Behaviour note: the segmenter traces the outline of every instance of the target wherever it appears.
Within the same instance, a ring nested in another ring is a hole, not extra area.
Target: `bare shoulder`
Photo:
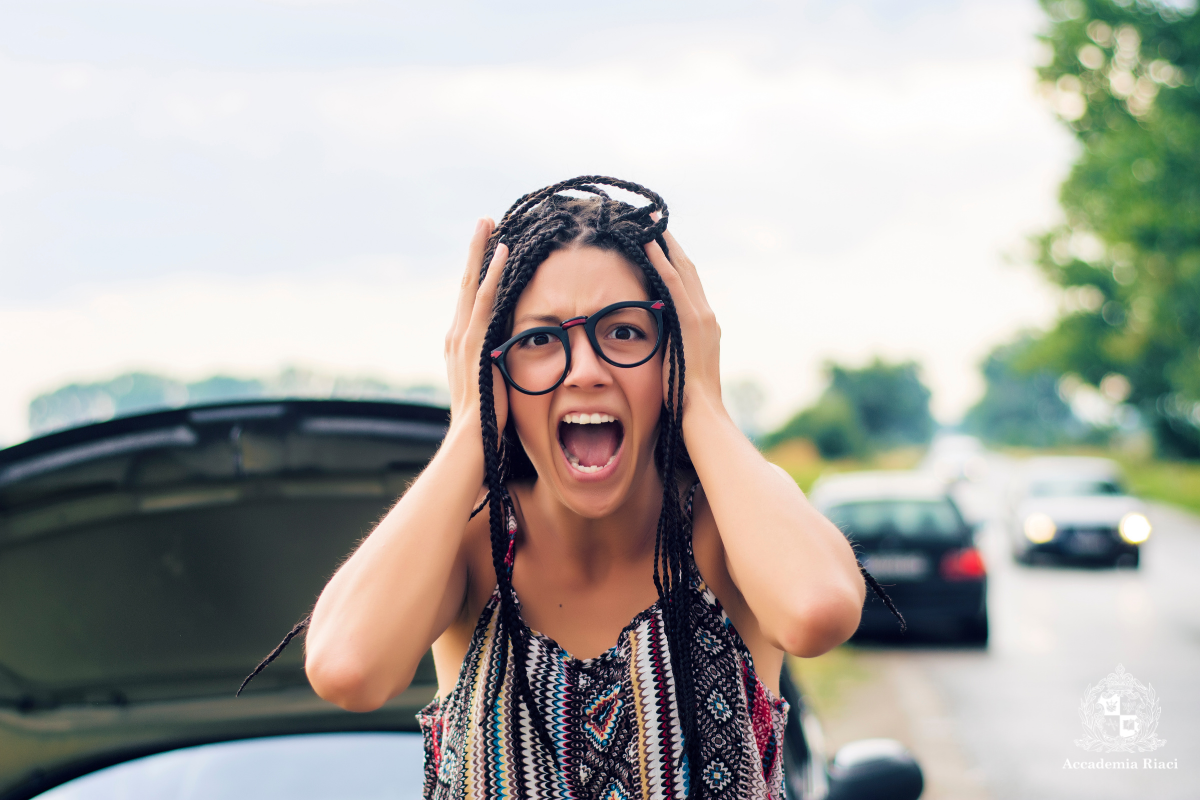
[[[476,619],[482,611],[493,591],[497,581],[492,559],[490,506],[485,505],[483,509],[468,522],[463,538],[463,556],[467,573],[467,583],[461,620],[472,629]],[[484,501],[487,494],[486,489],[482,489],[476,501],[476,506]]]
[[[744,601],[729,572],[724,545],[705,490],[702,486],[696,489],[692,505],[692,539],[695,562],[701,576],[733,619],[734,610],[744,605]]]
[[[705,582],[712,590],[750,652],[758,675],[768,687],[777,692],[780,672],[783,662],[783,652],[768,642],[756,617],[745,600],[730,570],[723,541],[704,488],[700,487],[696,492],[693,503],[693,549],[696,566]]]

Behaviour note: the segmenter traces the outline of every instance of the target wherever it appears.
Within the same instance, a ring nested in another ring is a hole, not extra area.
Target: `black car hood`
[[[437,683],[428,656],[410,689],[373,714],[352,715],[316,698],[304,678],[301,647],[288,651],[235,700],[234,693],[243,678],[312,605],[325,581],[431,457],[445,432],[449,414],[442,408],[394,403],[339,401],[279,401],[182,409],[115,420],[49,435],[0,452],[0,800],[22,799],[97,766],[187,744],[275,734],[337,730],[413,730],[415,712],[433,697]]]

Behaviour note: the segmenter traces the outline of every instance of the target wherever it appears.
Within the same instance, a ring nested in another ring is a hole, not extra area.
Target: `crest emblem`
[[[1079,715],[1084,728],[1085,737],[1074,741],[1076,745],[1088,751],[1115,752],[1152,751],[1166,744],[1165,740],[1158,738],[1155,733],[1161,712],[1160,703],[1152,686],[1141,684],[1119,664],[1115,671],[1096,684],[1088,687],[1079,707]]]

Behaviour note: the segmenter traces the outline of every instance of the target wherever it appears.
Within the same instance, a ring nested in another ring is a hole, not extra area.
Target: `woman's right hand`
[[[484,340],[493,308],[497,285],[509,250],[502,244],[497,246],[484,280],[480,284],[478,279],[488,238],[494,230],[494,221],[483,217],[478,222],[469,247],[465,272],[462,280],[454,319],[445,340],[445,356],[451,400],[451,426],[467,425],[478,431],[480,424],[479,364]],[[502,374],[494,364],[492,368],[494,402],[498,433],[503,431],[507,418],[507,390]]]

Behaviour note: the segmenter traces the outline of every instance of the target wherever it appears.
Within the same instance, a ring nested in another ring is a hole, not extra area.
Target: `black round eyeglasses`
[[[556,389],[565,379],[571,367],[571,350],[568,329],[582,324],[593,350],[606,362],[616,367],[629,368],[644,364],[653,357],[661,345],[663,324],[662,311],[664,304],[661,300],[647,301],[623,301],[606,306],[593,315],[570,318],[555,326],[536,327],[523,331],[492,351],[490,355],[508,383],[522,393],[533,395],[545,394]]]

